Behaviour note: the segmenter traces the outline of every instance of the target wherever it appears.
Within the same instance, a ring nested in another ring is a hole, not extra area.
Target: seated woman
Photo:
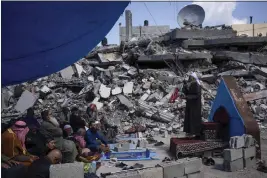
[[[12,127],[7,129],[1,136],[2,140],[2,150],[2,154],[3,154],[15,161],[17,161],[26,166],[28,166],[35,160],[39,158],[37,157],[32,155],[27,152],[25,144],[25,140],[26,136],[29,131],[29,129],[24,121],[17,121]]]

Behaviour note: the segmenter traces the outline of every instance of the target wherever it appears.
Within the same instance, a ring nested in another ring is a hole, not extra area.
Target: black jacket
[[[51,162],[47,157],[43,157],[33,162],[28,168],[28,170],[26,174],[25,178],[49,178],[50,174],[50,170],[49,170],[52,163]]]

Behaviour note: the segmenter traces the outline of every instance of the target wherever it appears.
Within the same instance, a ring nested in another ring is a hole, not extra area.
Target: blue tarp
[[[114,2],[26,2],[9,2],[5,1],[0,3],[2,4],[2,27],[1,31],[2,39],[1,38],[2,46],[2,87],[40,78],[56,72],[72,64],[84,56],[91,50],[106,36],[129,3],[128,1]]]
[[[223,79],[222,79],[217,90],[217,94],[214,101],[213,102],[211,110],[209,117],[209,121],[213,121],[213,118],[215,113],[217,109],[221,107],[221,106],[225,108],[229,115],[229,132],[230,137],[235,136],[240,136],[244,134],[245,133],[245,129],[244,122],[235,105],[235,103]]]

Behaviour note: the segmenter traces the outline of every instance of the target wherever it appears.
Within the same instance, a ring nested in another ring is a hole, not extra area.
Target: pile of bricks
[[[256,149],[254,139],[252,136],[248,135],[245,135],[241,136],[231,137],[230,142],[230,149],[225,149],[224,152],[224,161],[223,166],[225,171],[233,172],[236,171],[241,170],[245,168],[251,168],[256,167]]]
[[[107,178],[136,178],[152,177],[155,178],[204,178],[204,175],[202,171],[201,173],[202,167],[202,163],[201,159],[197,158],[186,158],[176,161],[164,162],[153,168],[148,168],[140,170],[135,170],[124,172],[122,172],[116,173],[106,177]]]

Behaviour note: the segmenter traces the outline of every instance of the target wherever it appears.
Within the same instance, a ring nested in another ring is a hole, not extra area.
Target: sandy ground
[[[203,169],[204,175],[205,178],[267,178],[267,173],[263,173],[258,171],[255,169],[245,169],[240,171],[234,172],[228,172],[222,171],[222,165],[223,159],[221,158],[214,158],[215,162],[215,166],[207,166],[203,165]],[[123,163],[125,163],[130,166],[136,164],[134,163],[139,163],[144,165],[146,167],[153,167],[157,164],[161,162],[165,157],[171,157],[171,156],[168,150],[169,150],[169,143],[170,138],[166,138],[156,137],[158,138],[154,138],[159,141],[164,141],[165,145],[159,147],[155,147],[152,145],[149,146],[156,148],[156,150],[157,154],[160,159],[161,160],[140,161],[128,161]],[[100,175],[100,173],[104,173],[121,171],[121,168],[117,168],[112,164],[107,161],[103,161],[101,166],[97,172],[97,175]],[[261,140],[262,159],[267,161],[267,140]]]

